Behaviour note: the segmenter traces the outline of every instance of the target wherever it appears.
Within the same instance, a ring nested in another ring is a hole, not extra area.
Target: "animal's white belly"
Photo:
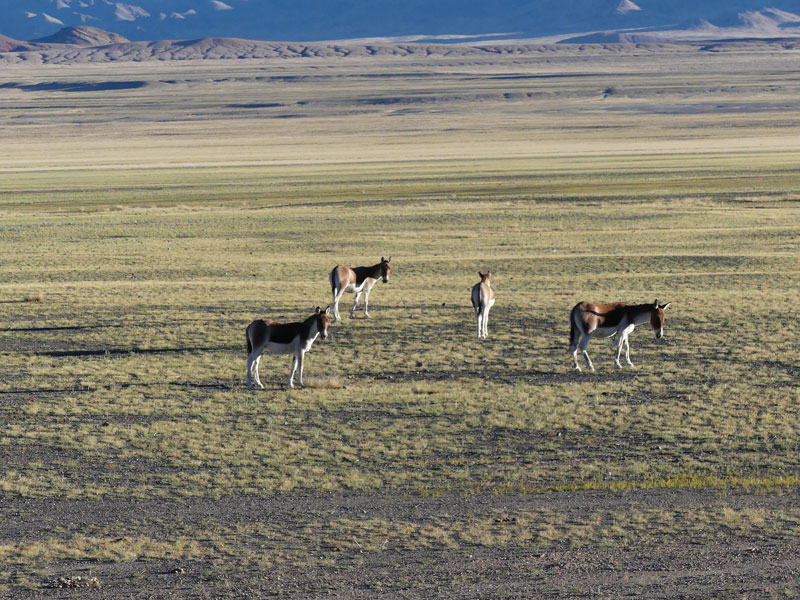
[[[593,335],[597,337],[604,338],[611,337],[617,333],[628,334],[634,330],[635,326],[634,324],[631,324],[624,328],[623,330],[618,327],[598,327],[593,334]]]
[[[356,287],[355,284],[348,284],[348,285],[344,287],[344,292],[354,293],[355,292],[360,291],[364,288],[364,283],[362,282],[361,286]]]
[[[296,336],[293,341],[287,344],[272,342],[267,342],[265,346],[265,350],[274,354],[284,354],[295,353],[299,346],[299,336]]]
[[[619,329],[615,327],[611,328],[605,327],[598,327],[593,333],[594,336],[602,338],[612,337]]]

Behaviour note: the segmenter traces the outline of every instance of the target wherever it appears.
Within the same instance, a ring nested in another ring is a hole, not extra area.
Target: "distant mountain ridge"
[[[571,37],[563,41],[571,43],[651,43],[693,41],[710,41],[748,39],[778,39],[800,37],[800,15],[773,8],[766,8],[759,11],[745,11],[737,15],[738,22],[725,21],[719,26],[703,19],[683,28],[677,28],[630,31],[607,31]]]
[[[324,58],[346,59],[351,58],[411,57],[421,61],[439,58],[472,60],[505,55],[554,57],[559,56],[594,55],[619,56],[621,51],[639,54],[660,53],[672,54],[677,58],[699,52],[741,51],[745,47],[749,53],[792,51],[800,50],[800,38],[734,42],[695,42],[671,43],[651,42],[644,44],[594,43],[590,45],[579,43],[551,44],[513,42],[458,44],[358,41],[312,42],[274,42],[227,38],[201,38],[193,40],[176,41],[172,40],[127,42],[96,46],[11,41],[11,45],[20,44],[8,51],[0,51],[0,66],[18,64],[34,65],[41,64],[56,65],[125,62],[262,59],[301,60]],[[64,92],[81,91],[110,91],[140,87],[144,83],[122,81],[100,86],[88,82],[78,86],[47,87]],[[42,84],[6,81],[0,88],[15,88],[25,91],[43,90]]]
[[[566,38],[602,32],[614,34],[660,31],[694,31],[702,35],[717,35],[737,30],[757,36],[776,37],[786,28],[795,36],[792,24],[800,11],[800,0],[774,0],[765,6],[765,0],[566,0],[547,2],[540,0],[430,0],[311,0],[293,3],[277,0],[0,0],[0,27],[4,34],[15,40],[45,40],[66,26],[81,26],[113,31],[129,40],[192,39],[211,37],[229,37],[265,40],[317,41],[362,38],[399,38],[411,36],[417,39],[481,41],[508,38]]]

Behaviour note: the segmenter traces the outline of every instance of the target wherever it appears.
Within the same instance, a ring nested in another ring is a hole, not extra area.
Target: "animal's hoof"
[[[622,369],[623,368],[621,364],[619,363],[615,363],[615,367],[618,369]]]
[[[627,365],[630,367],[634,367],[634,364],[633,363],[629,361],[628,363],[627,361]]]

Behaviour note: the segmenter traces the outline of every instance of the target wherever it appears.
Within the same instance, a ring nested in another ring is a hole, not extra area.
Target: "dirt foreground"
[[[308,598],[329,595],[341,598],[495,598],[548,597],[571,598],[768,598],[789,596],[800,588],[800,539],[793,535],[738,535],[734,526],[703,531],[701,540],[680,521],[659,540],[645,533],[641,542],[612,545],[605,543],[524,543],[509,537],[508,543],[438,544],[390,535],[377,547],[368,543],[315,534],[333,528],[335,523],[414,523],[419,532],[446,524],[495,519],[499,529],[508,530],[518,515],[557,510],[572,524],[599,519],[609,520],[632,511],[658,511],[687,515],[699,510],[778,512],[798,505],[799,493],[758,495],[684,490],[621,493],[572,492],[543,495],[389,499],[372,495],[253,498],[185,501],[15,501],[2,507],[0,536],[6,541],[48,537],[53,531],[104,532],[108,535],[143,535],[168,541],[201,524],[218,533],[199,543],[215,549],[207,558],[195,560],[146,560],[95,562],[56,560],[40,571],[37,590],[16,589],[3,598],[73,597],[134,598],[232,598],[277,596]],[[225,534],[245,527],[253,533],[239,538],[239,548],[225,549]],[[296,534],[271,539],[259,533],[278,525]],[[99,587],[69,590],[95,578]],[[321,538],[310,544],[303,536]]]

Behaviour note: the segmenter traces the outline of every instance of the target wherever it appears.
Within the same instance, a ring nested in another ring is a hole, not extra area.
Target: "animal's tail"
[[[473,287],[471,298],[472,304],[475,311],[478,316],[482,313],[483,307],[482,294],[479,285]]]
[[[578,336],[577,327],[575,321],[575,313],[577,306],[572,309],[570,313],[570,348],[577,344],[577,340]]]
[[[252,343],[250,337],[250,327],[248,326],[246,330],[247,345],[247,349],[248,357],[252,352]]]
[[[335,296],[336,290],[336,284],[334,280],[335,272],[336,272],[336,268],[335,268],[330,272],[329,277],[329,281],[331,286],[332,292]]]

